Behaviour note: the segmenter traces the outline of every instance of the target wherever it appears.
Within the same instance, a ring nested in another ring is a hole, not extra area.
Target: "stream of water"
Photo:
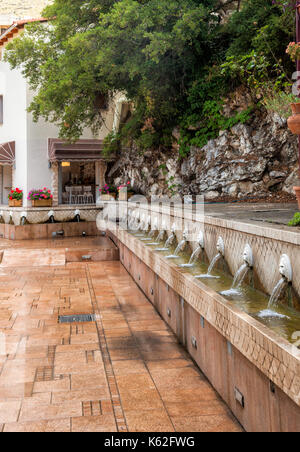
[[[278,283],[273,290],[273,291],[269,300],[268,308],[271,309],[276,308],[278,304],[278,301],[282,292],[283,288],[287,285],[286,279],[285,278],[281,278],[281,279]]]
[[[186,243],[186,240],[184,239],[181,241],[180,241],[174,252],[174,254],[168,255],[167,258],[170,259],[179,257],[179,253],[184,250],[184,247]]]

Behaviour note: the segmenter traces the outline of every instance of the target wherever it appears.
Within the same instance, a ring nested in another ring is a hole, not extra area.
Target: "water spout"
[[[134,210],[133,212],[131,211],[129,215],[128,222],[128,226],[129,230],[132,230],[133,228],[133,224],[135,220],[135,214]]]
[[[80,221],[80,210],[78,209],[76,209],[74,213],[75,219],[75,221],[79,223]]]
[[[9,213],[9,223],[7,224],[14,225],[13,218],[12,219],[13,215],[13,213],[11,210]]]
[[[194,251],[191,256],[188,264],[182,264],[181,267],[186,268],[188,268],[193,267],[196,261],[199,257],[200,253],[204,250],[204,236],[202,231],[201,230],[198,236],[197,241],[198,246],[197,247]]]
[[[244,262],[239,268],[234,277],[233,283],[231,289],[226,291],[221,292],[221,295],[225,296],[229,296],[237,294],[241,293],[240,292],[239,290],[247,275],[249,270],[253,267],[253,253],[251,248],[249,244],[248,243],[245,247],[243,254],[243,258]]]
[[[289,258],[285,253],[281,258],[280,260],[279,269],[279,273],[283,276],[280,280],[276,285],[273,290],[269,300],[268,309],[271,309],[276,307],[280,298],[281,294],[283,290],[288,284],[292,282],[293,274],[293,272],[291,262]]]
[[[273,290],[269,300],[268,309],[270,309],[274,308],[278,305],[278,301],[282,292],[282,291],[285,286],[286,288],[287,282],[285,278],[280,278],[282,279],[278,282]]]
[[[216,247],[218,252],[211,262],[209,267],[208,270],[207,274],[199,275],[195,276],[195,278],[219,278],[218,276],[214,276],[213,277],[212,272],[218,262],[225,254],[225,246],[224,241],[222,237],[219,237],[217,242],[217,246]]]
[[[164,248],[157,248],[154,250],[162,252],[163,251],[168,251],[170,246],[172,245],[176,237],[175,230],[176,232],[176,226],[174,222],[171,228],[171,233],[167,239],[163,247]]]
[[[232,288],[239,288],[242,284],[248,272],[249,268],[248,264],[246,263],[244,263],[238,270],[235,275]]]
[[[142,214],[140,218],[140,223],[139,221],[138,229],[139,231],[144,229],[145,225],[145,218],[146,218],[144,214]]]
[[[55,223],[55,218],[54,216],[55,214],[53,210],[52,210],[48,212],[48,216],[50,223]]]
[[[164,222],[162,225],[162,229],[158,235],[156,241],[158,243],[162,242],[164,238],[165,235],[166,225]]]
[[[138,231],[142,231],[134,235],[136,235],[136,237],[144,237],[147,233],[149,229],[149,226],[151,222],[151,218],[150,215],[146,216],[147,215],[142,215],[140,221],[140,223],[138,227]]]
[[[219,252],[213,259],[210,264],[209,268],[208,269],[208,275],[211,275],[212,272],[217,263],[220,259],[222,256],[221,252],[220,254]]]
[[[130,230],[134,230],[134,231],[138,229],[139,227],[139,219],[140,215],[138,211],[136,210],[131,213],[130,218],[128,224]]]
[[[288,283],[292,282],[293,276],[293,272],[291,262],[289,256],[285,254],[283,254],[280,260],[279,269],[279,273],[286,279]]]
[[[184,251],[186,244],[188,240],[188,232],[186,229],[183,233],[183,238],[179,243],[176,249],[175,250],[174,255],[171,255],[165,257],[168,259],[172,259],[177,258],[179,257],[179,253]]]
[[[140,240],[144,241],[151,241],[155,238],[154,237],[158,230],[158,218],[155,218],[153,224],[153,225],[148,235],[149,236]]]
[[[135,216],[135,221],[133,223],[133,229],[135,230],[139,230],[140,220],[140,212],[138,211],[136,211]]]
[[[166,224],[164,221],[162,224],[162,228],[159,232],[158,230],[158,234],[154,242],[147,243],[146,246],[153,246],[157,245],[163,240],[165,233],[166,228]]]
[[[25,211],[21,213],[21,218],[20,223],[23,227],[26,223],[27,219],[27,211],[26,213]]]

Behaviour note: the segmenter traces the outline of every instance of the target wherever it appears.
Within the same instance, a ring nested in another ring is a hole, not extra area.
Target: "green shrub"
[[[108,155],[117,153],[119,149],[120,145],[120,135],[114,132],[111,132],[105,137],[104,142],[104,146],[103,151],[104,155]]]
[[[297,97],[290,93],[285,92],[281,91],[277,93],[276,92],[271,94],[264,97],[262,103],[269,112],[275,112],[279,114],[283,118],[287,119],[292,114],[290,104],[294,102],[298,102],[299,100]]]
[[[295,214],[293,218],[288,224],[290,226],[300,226],[300,212],[299,212]]]

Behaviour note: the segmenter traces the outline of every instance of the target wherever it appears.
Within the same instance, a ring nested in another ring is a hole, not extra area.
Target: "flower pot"
[[[110,201],[114,199],[116,199],[116,194],[114,193],[110,193],[112,194],[101,194],[101,200],[104,201]]]
[[[22,207],[23,203],[22,199],[20,200],[12,199],[14,200],[9,200],[9,207]]]
[[[293,189],[295,192],[298,203],[298,204],[300,210],[300,186],[296,186],[298,187],[293,187]]]
[[[42,199],[40,200],[32,200],[32,207],[52,207],[52,199]]]
[[[134,193],[130,192],[124,192],[120,191],[119,194],[119,201],[125,201],[129,200],[133,195],[134,197]]]
[[[300,103],[292,103],[291,106],[293,115],[289,117],[287,123],[290,130],[293,134],[300,135]]]

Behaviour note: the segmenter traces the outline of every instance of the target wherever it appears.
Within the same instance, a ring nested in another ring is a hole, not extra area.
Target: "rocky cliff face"
[[[293,194],[293,187],[297,179],[297,140],[287,129],[286,121],[275,114],[271,115],[260,113],[247,125],[238,124],[229,131],[220,132],[219,138],[209,141],[204,148],[194,148],[186,159],[180,160],[176,150],[166,153],[159,150],[140,153],[135,149],[123,151],[118,161],[110,171],[110,178],[116,185],[130,180],[136,191],[148,195],[170,195],[176,192],[182,194],[204,194],[207,199],[215,199],[220,197],[245,198],[249,197],[264,198],[269,195],[276,196],[283,193]]]

